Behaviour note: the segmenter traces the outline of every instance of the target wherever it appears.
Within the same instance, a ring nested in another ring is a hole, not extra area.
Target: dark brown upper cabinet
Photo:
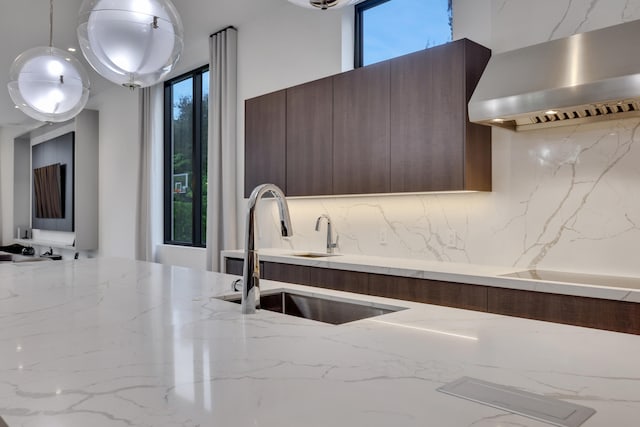
[[[467,39],[457,41],[252,99],[246,101],[245,190],[247,196],[254,186],[268,181],[280,186],[288,196],[325,195],[444,191],[491,191],[491,128],[468,122],[467,104],[490,57],[490,50]]]
[[[252,190],[257,186],[264,183],[271,183],[275,184],[284,190],[286,186],[286,171],[285,167],[286,151],[286,91],[283,90],[251,99],[245,101],[245,197],[249,197]]]
[[[454,42],[404,56],[391,61],[390,112],[391,192],[453,191],[462,190],[491,191],[491,130],[485,126],[469,123],[467,113],[467,103],[490,56],[489,50],[469,40],[463,39]]]
[[[389,61],[383,62],[334,76],[333,130],[333,194],[385,193],[389,191],[389,72]]]
[[[333,167],[332,163],[333,149],[332,135],[333,125],[333,78],[329,77],[287,89],[286,128],[286,187],[285,191],[288,196],[328,195],[333,194]]]

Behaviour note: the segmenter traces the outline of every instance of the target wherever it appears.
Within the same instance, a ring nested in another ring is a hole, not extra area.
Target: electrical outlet
[[[387,231],[385,228],[381,228],[379,231],[379,244],[382,245],[386,245],[387,243]]]
[[[458,238],[456,230],[452,229],[447,229],[446,239],[446,243],[447,247],[452,248],[457,248],[457,244]]]

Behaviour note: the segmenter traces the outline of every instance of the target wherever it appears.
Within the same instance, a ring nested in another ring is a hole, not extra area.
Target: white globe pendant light
[[[331,9],[337,9],[348,6],[354,5],[363,1],[364,0],[288,0],[293,4],[307,8],[314,9],[326,10]]]
[[[176,9],[170,0],[84,0],[80,8],[77,32],[81,50],[89,63],[100,75],[117,84],[132,88],[150,86],[162,80],[174,67],[178,60],[183,48],[183,26]]]
[[[46,47],[35,47],[24,52],[17,57],[11,66],[8,87],[9,93],[16,106],[29,116],[37,120],[48,122],[59,122],[69,120],[78,114],[86,105],[89,95],[89,78],[81,63],[69,53],[52,46],[53,1],[50,0],[50,45]]]

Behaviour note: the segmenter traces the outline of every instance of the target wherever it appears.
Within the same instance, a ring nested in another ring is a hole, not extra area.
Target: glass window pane
[[[201,168],[202,173],[201,180],[201,190],[202,188],[201,203],[202,208],[201,215],[201,240],[203,245],[206,244],[206,229],[207,207],[207,197],[208,171],[207,167],[208,163],[207,159],[208,151],[208,109],[209,87],[209,71],[207,71],[202,74],[202,105],[201,109],[202,113],[201,128],[201,149],[202,153],[201,160]]]
[[[362,12],[362,55],[363,66],[448,42],[452,40],[451,14],[451,0],[391,0],[377,6],[366,9]]]
[[[192,162],[193,144],[193,79],[189,78],[178,82],[172,86],[172,201],[171,209],[172,219],[172,234],[171,239],[176,242],[187,243],[192,243],[193,226],[192,222],[193,200],[192,186],[193,168]]]

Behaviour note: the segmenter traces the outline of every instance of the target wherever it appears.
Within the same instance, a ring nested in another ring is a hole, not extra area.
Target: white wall
[[[112,90],[106,92],[92,100],[91,108],[100,110],[99,142],[99,255],[134,257],[134,239],[138,173],[139,142],[138,117],[138,93],[114,85]],[[2,239],[3,244],[11,244],[14,236],[13,223],[13,156],[14,138],[29,131],[27,128],[1,128],[0,133],[0,180]]]
[[[92,101],[92,107],[99,110],[99,249],[98,254],[102,256],[117,256],[131,258],[135,257],[136,206],[139,174],[139,129],[138,92],[114,85],[112,90],[105,92]]]
[[[5,212],[5,208],[7,205],[9,188],[13,185],[7,175],[5,178],[6,171],[9,167],[13,171],[13,144],[10,144],[4,140],[14,139],[5,136],[6,130],[0,127],[0,243],[5,244],[3,237],[6,234],[5,227],[9,227],[13,230],[13,214],[10,220],[7,219],[7,212]],[[9,148],[11,145],[11,153],[9,154]],[[11,189],[11,195],[13,192]]]
[[[27,132],[30,129],[18,127],[5,127],[0,129],[0,240],[3,245],[10,244],[15,234],[13,223],[13,202],[14,148],[14,138]]]

